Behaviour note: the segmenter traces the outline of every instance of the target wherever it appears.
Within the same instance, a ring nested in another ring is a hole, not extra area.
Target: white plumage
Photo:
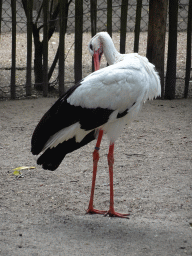
[[[151,63],[149,62],[147,58],[136,53],[125,54],[121,54],[117,51],[111,38],[107,32],[98,32],[90,41],[88,47],[89,50],[91,55],[100,62],[102,55],[103,54],[104,54],[109,65],[110,65],[121,62],[122,61],[126,61],[126,64],[123,64],[123,66],[126,65],[126,69],[131,71],[134,77],[137,75],[142,76],[142,75],[146,75],[148,72],[148,77],[149,93],[148,97],[150,100],[156,97],[161,95],[161,91],[160,80],[159,76],[155,69],[155,66]],[[133,72],[137,70],[142,72],[141,73],[135,72]],[[142,67],[143,65],[144,69],[143,71]],[[136,83],[135,86],[137,85]]]
[[[160,83],[158,75],[154,68],[154,66],[144,57],[139,56],[138,54],[134,53],[135,54],[130,54],[122,61],[113,65],[97,71],[91,74],[84,79],[81,86],[76,89],[72,95],[68,98],[68,102],[72,104],[77,106],[79,105],[90,108],[94,108],[98,107],[116,109],[121,110],[125,109],[128,105],[132,105],[132,103],[138,100],[141,101],[146,101],[148,98],[151,99],[160,95]]]
[[[152,99],[160,95],[161,91],[160,82],[158,75],[153,66],[146,58],[135,53],[133,54],[128,54],[124,60],[116,64],[97,71],[91,74],[84,79],[82,85],[76,89],[72,95],[67,100],[71,105],[80,106],[87,108],[98,108],[96,107],[111,109],[115,111],[110,116],[107,124],[105,124],[99,128],[104,130],[104,132],[108,135],[110,142],[114,142],[119,136],[122,129],[120,126],[127,124],[136,117],[143,103],[148,99]],[[118,113],[121,113],[127,109],[130,109],[125,117],[120,120],[116,118]],[[112,126],[119,126],[119,132]],[[114,129],[114,133],[108,133],[108,129],[112,130]]]
[[[136,116],[141,108],[142,104],[148,99],[152,99],[161,95],[160,79],[153,65],[145,58],[135,53],[123,55],[118,53],[115,48],[111,38],[107,33],[103,32],[97,34],[89,43],[90,52],[96,57],[94,62],[100,61],[102,53],[104,53],[108,63],[112,65],[97,71],[84,78],[78,85],[76,85],[61,97],[43,117],[34,132],[32,139],[32,153],[37,154],[43,152],[37,163],[42,165],[44,169],[54,170],[59,166],[65,155],[83,146],[91,141],[96,137],[98,137],[96,148],[93,154],[94,159],[93,182],[88,212],[93,213],[104,213],[93,208],[93,198],[96,174],[99,157],[98,151],[103,133],[107,134],[110,144],[108,157],[110,176],[110,208],[107,213],[112,216],[124,217],[124,215],[115,212],[113,206],[113,155],[114,143],[121,133],[125,125],[130,123]],[[96,68],[100,67],[97,62]]]

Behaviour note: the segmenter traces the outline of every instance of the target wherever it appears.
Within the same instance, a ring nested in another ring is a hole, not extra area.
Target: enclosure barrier
[[[11,76],[10,83],[10,95],[11,99],[17,98],[15,77],[17,69],[16,56],[16,39],[17,33],[27,33],[27,51],[26,72],[26,96],[31,96],[34,89],[42,90],[43,96],[47,96],[49,92],[50,80],[57,63],[59,60],[58,78],[55,82],[59,84],[59,95],[63,94],[65,90],[65,70],[67,67],[65,65],[65,33],[75,33],[74,48],[74,83],[82,79],[82,36],[84,32],[91,31],[92,37],[99,31],[106,30],[111,36],[113,32],[120,32],[120,52],[125,54],[126,40],[126,33],[129,31],[134,31],[134,52],[138,52],[139,45],[140,31],[147,31],[150,26],[148,23],[150,12],[150,4],[155,1],[141,0],[134,1],[128,0],[117,1],[107,0],[103,1],[99,0],[89,0],[91,1],[76,0],[0,0],[0,32],[3,33],[11,32],[12,34]],[[166,98],[175,98],[176,65],[177,47],[177,31],[187,31],[186,69],[184,97],[187,98],[188,94],[190,79],[191,62],[192,0],[171,0],[168,7],[168,0],[161,0],[160,3],[166,8],[169,15],[165,25],[169,32],[169,41],[166,82],[164,91],[164,86],[162,83],[162,96]],[[59,45],[53,62],[50,68],[48,65],[48,43],[54,32],[59,30]],[[34,67],[32,64],[32,36],[35,46]],[[32,72],[36,73],[34,85],[32,82]],[[40,33],[43,29],[43,41],[40,40]],[[0,98],[6,97],[2,93],[0,84]],[[163,79],[164,82],[164,72],[158,70]],[[155,14],[151,10],[151,17]],[[4,67],[0,67],[2,71]],[[161,10],[156,10],[160,13]],[[173,12],[170,11],[175,8]]]

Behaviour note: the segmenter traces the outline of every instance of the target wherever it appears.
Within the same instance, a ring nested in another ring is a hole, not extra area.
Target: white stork
[[[128,54],[123,60],[115,64],[94,72],[75,85],[62,96],[55,103],[45,114],[40,121],[35,130],[32,137],[32,145],[31,152],[36,155],[42,153],[36,162],[45,169],[54,170],[60,165],[65,155],[83,146],[97,138],[97,142],[93,155],[93,176],[90,200],[87,213],[95,213],[119,217],[126,217],[130,214],[123,214],[115,212],[114,208],[113,189],[113,167],[114,159],[113,155],[114,147],[114,143],[121,133],[125,125],[130,123],[136,117],[144,102],[148,99],[152,99],[161,95],[160,79],[154,67],[147,59],[136,54]],[[110,180],[110,204],[109,211],[101,211],[93,208],[93,201],[97,167],[97,163],[99,159],[99,148],[103,134],[106,134],[110,142],[108,157],[109,172]],[[103,46],[103,51],[105,55],[105,49]],[[114,64],[110,61],[109,64]]]

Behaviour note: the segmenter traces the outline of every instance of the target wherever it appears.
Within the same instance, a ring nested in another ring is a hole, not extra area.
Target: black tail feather
[[[76,142],[75,137],[72,138],[67,141],[65,141],[57,146],[57,147],[47,149],[38,159],[37,162],[38,165],[42,165],[43,169],[45,169],[53,171],[58,168],[58,167],[64,158],[66,154],[67,154],[74,151],[87,144],[93,140],[95,139],[95,132],[94,130],[88,134],[80,143]]]
[[[58,167],[66,155],[64,151],[62,151],[62,144],[61,144],[56,147],[57,148],[48,149],[38,158],[37,163],[38,165],[42,165],[43,169],[45,169],[53,171],[58,168]]]
[[[79,120],[78,115],[79,117],[79,113],[75,110],[74,106],[71,106],[67,101],[68,98],[73,92],[81,83],[79,81],[79,83],[70,88],[66,93],[57,100],[49,110],[45,113],[36,127],[33,133],[33,135],[31,141],[31,150],[32,154],[37,155],[42,151],[44,146],[51,136],[53,135],[62,129],[71,125],[75,123]]]

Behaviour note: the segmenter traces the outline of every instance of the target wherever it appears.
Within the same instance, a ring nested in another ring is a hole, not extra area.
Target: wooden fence
[[[55,62],[59,61],[59,72],[58,76],[59,86],[59,95],[63,94],[65,90],[64,84],[65,78],[64,76],[65,72],[65,35],[66,31],[68,14],[67,9],[72,1],[68,0],[60,0],[58,3],[58,13],[60,29],[59,44],[59,48],[55,58]],[[42,10],[43,12],[43,41],[41,47],[42,47],[43,63],[42,68],[43,78],[42,89],[44,98],[48,95],[49,72],[48,69],[48,41],[51,37],[51,33],[50,29],[55,25],[54,20],[50,20],[50,7],[49,0],[43,0]],[[75,50],[74,61],[75,83],[82,79],[82,46],[83,24],[83,0],[75,0]],[[33,37],[36,24],[33,23],[32,12],[33,0],[23,0],[23,5],[25,5],[25,10],[27,18],[27,58],[26,81],[26,96],[30,96],[32,91],[31,73],[32,71],[31,65],[32,59],[32,35]],[[12,16],[12,56],[11,79],[11,99],[16,99],[16,86],[15,82],[16,68],[16,9],[15,0],[11,0]],[[184,97],[187,98],[189,85],[191,65],[191,49],[192,17],[192,0],[189,0],[187,35],[187,59],[186,64],[185,87]],[[125,54],[126,35],[128,0],[122,0],[120,5],[121,9],[120,26],[120,52]],[[136,13],[134,45],[134,51],[138,52],[142,4],[142,0],[137,0]],[[176,68],[172,69],[168,69],[167,84],[165,88],[165,98],[171,99],[174,98],[174,94],[175,86],[174,88],[176,73]],[[97,27],[97,0],[90,0],[91,32],[92,36],[96,35]],[[107,32],[112,36],[112,0],[107,0]],[[170,29],[170,36],[175,35],[177,36],[177,12],[171,14],[168,19],[174,19],[174,26],[171,20]],[[175,47],[171,49],[171,42],[168,51],[170,55],[167,61],[171,61],[175,58],[177,49]],[[0,16],[1,18],[2,0],[0,0]],[[174,4],[178,4],[178,0],[174,0]],[[173,87],[169,88],[168,82]],[[160,2],[166,2],[166,0],[161,0]],[[164,89],[162,97],[164,99]],[[56,10],[52,15],[56,14]]]

